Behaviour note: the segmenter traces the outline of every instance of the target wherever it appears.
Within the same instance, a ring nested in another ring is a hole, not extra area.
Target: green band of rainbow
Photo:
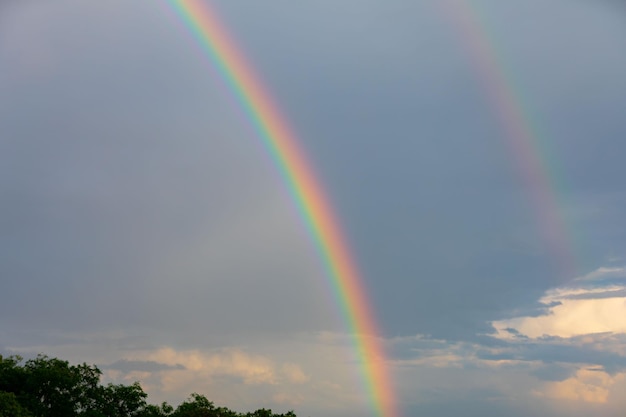
[[[299,146],[298,141],[269,95],[224,28],[208,2],[199,0],[166,0],[185,23],[232,91],[253,125],[289,188],[301,216],[321,256],[335,297],[350,330],[354,334],[356,350],[361,364],[368,397],[377,415],[388,417],[398,416],[391,382],[386,365],[386,360],[372,310],[367,298],[363,283],[327,197]]]

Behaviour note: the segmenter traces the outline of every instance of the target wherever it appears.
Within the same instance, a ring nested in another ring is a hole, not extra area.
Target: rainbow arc
[[[302,219],[308,230],[324,264],[330,286],[350,332],[354,336],[355,346],[362,372],[368,398],[377,415],[384,417],[399,417],[391,379],[386,364],[386,358],[372,310],[362,279],[328,198],[300,146],[296,136],[259,79],[221,22],[209,2],[198,0],[166,0],[184,22],[231,90],[250,121],[281,174],[294,200]]]

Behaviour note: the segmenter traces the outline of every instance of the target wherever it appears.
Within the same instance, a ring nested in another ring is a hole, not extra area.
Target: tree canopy
[[[260,409],[253,412],[239,413],[224,407],[218,407],[204,396],[196,393],[191,394],[188,399],[175,408],[165,402],[160,405],[147,404],[147,395],[137,381],[130,385],[100,384],[102,372],[97,366],[84,363],[79,365],[71,365],[66,361],[44,355],[25,361],[19,356],[4,357],[0,354],[0,417],[296,417],[293,411],[282,414],[275,414],[270,410]]]

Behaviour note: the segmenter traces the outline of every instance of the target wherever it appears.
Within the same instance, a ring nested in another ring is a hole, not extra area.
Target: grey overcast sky
[[[359,266],[381,331],[398,403],[405,416],[557,417],[622,416],[626,407],[626,124],[626,8],[618,1],[566,0],[325,0],[298,2],[283,0],[212,0],[212,4],[293,127],[334,207]],[[241,411],[265,407],[312,417],[370,415],[351,341],[314,249],[275,166],[227,87],[165,1],[13,0],[0,5],[0,353],[30,356],[40,353],[101,366],[106,381],[141,382],[151,402],[180,403],[191,392],[201,392],[215,402]],[[495,75],[507,80],[509,99],[532,132],[526,143],[543,166],[533,186],[524,176],[492,89]],[[555,248],[548,238],[540,217],[558,219],[562,247]],[[471,33],[492,51],[491,73],[472,46]],[[564,251],[574,267],[564,275],[556,249]],[[459,26],[468,9],[475,15],[473,32]],[[539,198],[538,187],[555,203],[551,207]]]

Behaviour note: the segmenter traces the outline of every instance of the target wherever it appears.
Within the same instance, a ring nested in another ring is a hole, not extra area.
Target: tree
[[[14,394],[19,402],[19,395],[25,391],[26,373],[23,367],[19,366],[20,362],[22,361],[22,357],[18,356],[11,356],[4,358],[0,354],[0,391]]]
[[[110,384],[102,387],[99,382],[102,372],[96,367],[85,363],[78,365],[71,365],[66,361],[39,354],[35,359],[28,360],[20,367],[21,357],[0,358],[0,390],[11,393],[21,407],[28,410],[37,417],[138,417],[146,405],[146,395],[138,383],[127,386]]]
[[[41,417],[71,417],[85,414],[94,415],[93,411],[99,408],[99,394],[101,390],[99,383],[101,372],[96,366],[91,366],[84,363],[80,365],[70,366],[68,362],[54,358],[50,358],[44,355],[39,355],[34,359],[27,361],[24,366],[26,377],[24,386],[25,392],[20,394],[20,401],[35,415]]]
[[[146,400],[147,395],[137,381],[135,383],[129,386],[108,384],[106,387],[101,387],[99,396],[96,407],[102,412],[104,416],[111,417],[139,417],[146,406]]]
[[[20,405],[14,393],[10,392],[0,391],[0,417],[31,417],[30,413]]]
[[[273,414],[271,409],[260,409],[253,412],[246,413],[245,416],[243,414],[242,417],[296,417],[296,416],[293,411],[288,411],[287,413],[283,414]]]
[[[196,393],[192,393],[189,398],[178,406],[172,415],[172,417],[214,417],[219,416],[214,412],[217,412],[213,402],[209,401],[205,396]]]
[[[261,409],[251,413],[241,414],[224,407],[217,407],[203,395],[194,393],[175,409],[165,402],[159,406],[146,404],[147,395],[138,382],[128,385],[116,384],[100,385],[101,371],[94,365],[83,364],[71,365],[66,361],[41,355],[22,364],[23,359],[17,355],[5,358],[0,355],[0,417],[195,417],[297,417],[292,411],[285,414],[273,414],[271,410]]]
[[[164,401],[160,406],[150,404],[145,406],[140,415],[142,417],[168,417],[172,415],[174,408]]]

